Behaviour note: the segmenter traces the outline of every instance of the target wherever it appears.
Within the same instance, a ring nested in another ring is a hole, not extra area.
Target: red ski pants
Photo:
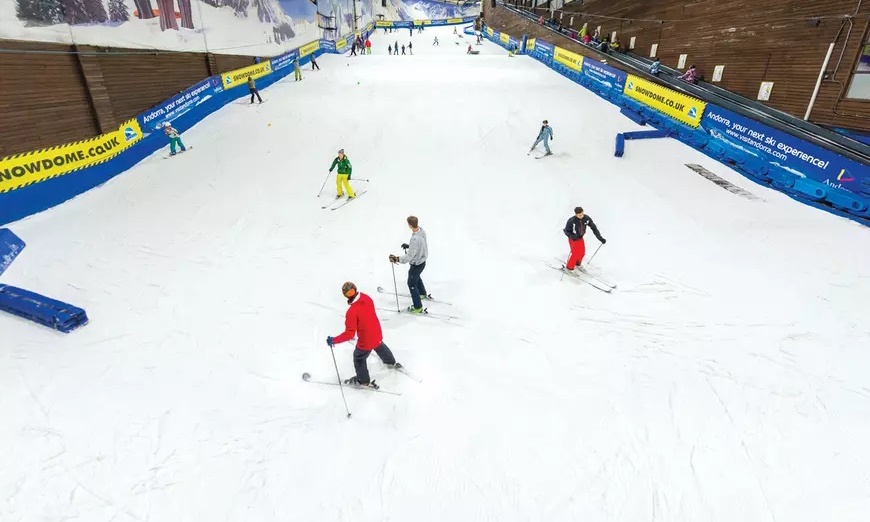
[[[576,265],[580,265],[585,255],[585,243],[582,237],[575,241],[569,239],[569,242],[571,254],[565,267],[570,270],[574,269]]]

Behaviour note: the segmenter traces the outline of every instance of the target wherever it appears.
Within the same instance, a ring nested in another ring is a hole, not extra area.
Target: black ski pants
[[[364,350],[356,348],[353,353],[353,360],[357,378],[360,383],[366,384],[370,382],[370,376],[368,370],[366,361],[372,350]],[[395,358],[388,346],[383,342],[374,350],[384,364],[396,364]]]
[[[250,102],[252,105],[254,102],[254,97],[256,96],[260,103],[262,103],[262,99],[259,94],[257,89],[255,88],[250,90],[251,95]]]
[[[408,281],[408,285],[414,308],[421,308],[422,306],[421,296],[425,296],[428,295],[424,284],[421,278],[421,274],[427,264],[424,262],[418,265],[409,264]]]

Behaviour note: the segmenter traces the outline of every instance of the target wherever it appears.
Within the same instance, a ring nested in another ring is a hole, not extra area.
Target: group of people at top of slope
[[[400,28],[388,27],[384,27],[384,34],[392,33],[393,32],[397,32]],[[423,25],[421,24],[417,26],[418,32],[418,34],[423,32]],[[409,35],[413,37],[413,27],[409,27]]]
[[[403,368],[383,340],[382,330],[373,301],[369,296],[360,292],[353,282],[345,282],[341,290],[349,305],[346,315],[344,332],[336,336],[329,336],[326,341],[329,348],[357,337],[358,341],[353,354],[353,359],[356,375],[344,382],[349,385],[378,387],[370,378],[366,361],[373,350],[387,367],[398,369]],[[418,314],[424,313],[422,299],[431,299],[422,280],[421,275],[428,259],[428,245],[426,232],[420,227],[418,217],[409,216],[406,221],[412,232],[409,242],[400,246],[406,253],[402,256],[389,254],[390,263],[410,264],[407,281],[412,304],[406,311]],[[570,253],[564,269],[570,272],[581,266],[586,253],[585,234],[589,229],[603,245],[606,241],[593,221],[579,205],[566,223],[563,232],[568,239]],[[349,182],[352,170],[350,161],[342,148],[330,167],[330,173],[337,167],[337,198],[341,198],[346,190],[349,198],[355,197]],[[553,138],[553,131],[545,119],[529,154],[542,142],[548,155],[552,154],[547,143]]]
[[[397,41],[392,45],[388,45],[388,55],[398,55],[400,47]],[[413,55],[413,49],[412,42],[410,42],[406,45],[410,55]],[[401,46],[401,54],[406,56],[406,47],[403,43]]]
[[[360,56],[368,54],[369,56],[371,53],[371,42],[367,37],[364,41],[361,36],[357,36],[357,37],[352,44],[350,56],[357,56],[357,50],[359,50],[359,54]]]

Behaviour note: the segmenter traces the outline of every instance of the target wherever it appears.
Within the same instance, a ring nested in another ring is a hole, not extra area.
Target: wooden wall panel
[[[90,103],[87,90],[77,58],[70,46],[51,44],[13,42],[5,41],[3,47],[10,50],[52,52],[61,54],[32,54],[0,53],[0,145],[0,157],[48,146],[79,140],[99,133],[97,122]]]
[[[814,122],[870,131],[870,102],[843,99],[868,30],[870,3],[856,0],[766,0],[762,2],[747,0],[662,0],[654,2],[642,0],[586,0],[580,5],[567,3],[560,18],[564,26],[579,30],[585,22],[592,31],[600,25],[605,36],[616,30],[621,44],[627,47],[632,36],[636,37],[635,53],[648,57],[651,45],[657,42],[659,57],[665,65],[676,67],[680,54],[688,54],[688,64],[695,64],[706,79],[710,79],[715,65],[726,65],[720,86],[754,100],[762,81],[774,81],[775,85],[768,105],[803,118],[829,44],[836,41],[836,47],[811,118]],[[518,31],[517,16],[508,13],[500,14],[485,1],[485,9],[498,23],[489,22],[494,28],[514,34]],[[548,16],[548,8],[537,8],[534,12]],[[553,34],[543,30],[541,36],[553,40]],[[522,8],[524,0],[515,3]],[[818,24],[809,22],[818,18]]]
[[[1,46],[8,51],[28,51],[0,53],[0,157],[80,140],[113,130],[121,123],[212,75],[210,65],[216,73],[254,64],[253,56],[209,55],[202,53],[149,52],[131,49],[79,47],[48,43],[3,41]]]
[[[209,76],[206,58],[203,54],[189,53],[167,53],[141,54],[142,51],[113,49],[113,53],[100,54],[98,58],[114,113],[118,122],[123,122],[201,81]],[[119,54],[123,52],[130,54]]]

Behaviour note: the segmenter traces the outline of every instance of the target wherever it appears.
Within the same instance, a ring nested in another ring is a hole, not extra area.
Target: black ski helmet
[[[351,299],[357,296],[358,291],[356,285],[352,282],[345,282],[342,287],[342,293],[346,298]]]

